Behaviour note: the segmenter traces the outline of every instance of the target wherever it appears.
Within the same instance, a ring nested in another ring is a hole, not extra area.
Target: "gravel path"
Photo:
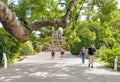
[[[20,62],[18,62],[12,65],[9,65],[8,68],[5,69],[3,68],[0,69],[0,82],[120,82],[120,73],[118,72],[113,71],[104,67],[103,65],[96,63],[94,68],[88,68],[88,61],[87,59],[85,64],[81,64],[81,58],[76,56],[71,55],[69,52],[66,52],[65,57],[64,59],[61,59],[59,53],[57,53],[55,59],[53,60],[51,60],[51,56],[50,52],[41,52],[36,55],[32,56],[28,56],[27,58]]]

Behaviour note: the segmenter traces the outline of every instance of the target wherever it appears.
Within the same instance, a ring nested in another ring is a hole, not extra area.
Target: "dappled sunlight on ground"
[[[45,53],[43,52],[42,52],[37,55],[29,57],[23,61],[17,63],[9,66],[8,68],[4,69],[0,69],[0,82],[119,82],[120,80],[119,75],[120,77],[120,73],[119,72],[115,72],[105,68],[103,65],[96,63],[94,68],[89,68],[88,65],[88,61],[87,59],[85,64],[81,64],[81,60],[80,57],[69,55],[71,54],[66,55],[64,59],[62,60],[61,60],[59,55],[56,55],[56,58],[53,60],[51,60],[51,56],[50,53],[43,54]]]
[[[101,74],[112,75],[120,75],[120,73],[118,72],[114,72],[109,70],[103,69],[88,69],[84,71],[86,72],[84,73],[96,74],[103,75]]]

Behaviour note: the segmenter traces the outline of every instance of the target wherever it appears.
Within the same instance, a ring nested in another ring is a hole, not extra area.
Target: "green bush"
[[[20,55],[31,55],[35,54],[35,52],[33,48],[32,43],[30,41],[26,41],[28,42],[22,44]]]
[[[78,55],[81,49],[82,49],[80,45],[80,42],[78,42],[74,43],[71,47],[70,45],[70,50],[72,54],[77,55]]]
[[[101,59],[102,60],[106,62],[110,67],[114,67],[114,62],[115,56],[118,56],[118,68],[120,71],[120,53],[119,49],[120,51],[120,46],[117,47],[112,49],[107,49],[100,55]]]
[[[36,52],[38,52],[42,51],[42,47],[39,42],[33,42],[32,45],[33,43],[33,47]]]
[[[25,43],[21,50],[20,55],[30,55],[32,53],[28,45],[26,44]]]
[[[37,52],[41,52],[42,50],[42,46],[40,45],[36,45],[35,49]]]
[[[101,59],[108,63],[109,64],[113,66],[115,54],[113,50],[107,49],[107,51],[106,49],[102,55],[101,54]]]
[[[44,51],[44,50],[48,49],[49,46],[48,43],[44,43],[42,46],[42,51]]]
[[[14,37],[9,34],[2,28],[0,30],[0,57],[1,55],[0,59],[0,63],[3,63],[3,56],[2,58],[3,53],[6,53],[8,61],[8,63],[10,63],[14,62],[15,58],[19,55],[20,45],[20,44]]]

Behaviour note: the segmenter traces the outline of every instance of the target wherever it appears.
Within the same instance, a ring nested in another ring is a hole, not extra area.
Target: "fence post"
[[[117,66],[118,60],[118,56],[116,56],[114,62],[114,70],[117,71]]]
[[[6,53],[3,53],[4,63],[4,68],[7,68],[7,58]]]

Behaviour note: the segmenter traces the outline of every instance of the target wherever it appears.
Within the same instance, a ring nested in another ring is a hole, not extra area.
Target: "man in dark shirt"
[[[93,43],[89,49],[88,47],[88,51],[89,61],[89,66],[88,66],[89,68],[91,64],[91,68],[93,68],[93,65],[94,59],[96,55],[96,50],[94,45]]]

